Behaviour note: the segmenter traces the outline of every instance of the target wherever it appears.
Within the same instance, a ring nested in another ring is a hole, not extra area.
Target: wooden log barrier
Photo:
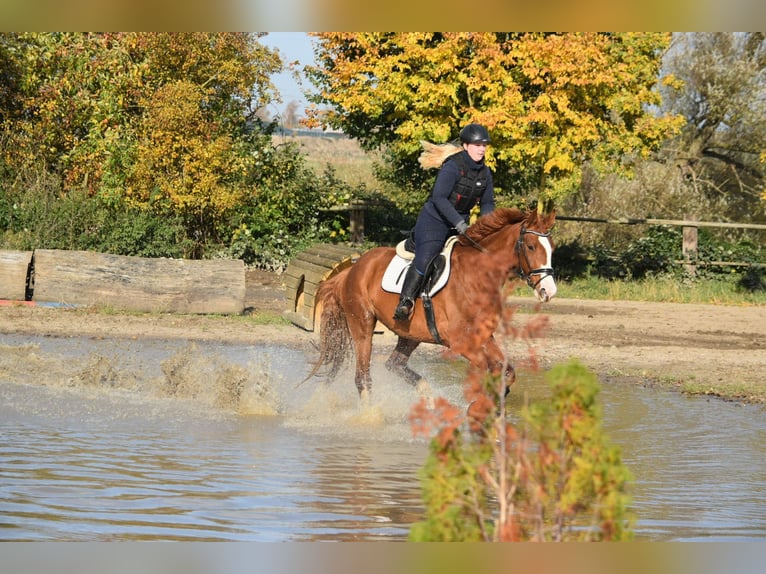
[[[245,289],[245,273],[244,262],[240,260],[188,260],[111,255],[84,251],[36,250],[33,255],[34,282],[33,297],[34,301],[91,306],[97,305],[132,311],[213,314],[240,314],[244,311]]]
[[[321,282],[333,276],[351,265],[360,255],[360,251],[354,247],[332,244],[318,244],[296,255],[290,262],[284,274],[284,283],[286,288],[288,308],[282,314],[294,324],[308,331],[319,331],[319,318],[321,314],[321,309],[315,298],[318,287]]]
[[[31,271],[32,251],[16,251],[4,250],[0,252],[0,300],[23,301],[27,298],[28,285],[27,284]]]

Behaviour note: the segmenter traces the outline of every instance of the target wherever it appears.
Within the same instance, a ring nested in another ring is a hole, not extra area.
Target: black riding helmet
[[[486,128],[479,124],[473,123],[465,126],[460,133],[460,139],[462,143],[475,144],[490,144],[491,140],[488,132]]]

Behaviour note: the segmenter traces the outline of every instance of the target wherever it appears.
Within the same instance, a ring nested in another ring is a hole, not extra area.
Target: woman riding
[[[459,134],[463,149],[447,158],[440,168],[430,195],[420,212],[414,229],[415,257],[408,270],[404,280],[399,303],[394,314],[394,320],[401,321],[409,319],[425,275],[432,260],[439,254],[448,238],[456,234],[463,234],[467,228],[471,210],[478,204],[481,216],[495,210],[494,191],[492,173],[484,162],[486,148],[491,141],[487,129],[479,124],[473,123],[465,126]]]

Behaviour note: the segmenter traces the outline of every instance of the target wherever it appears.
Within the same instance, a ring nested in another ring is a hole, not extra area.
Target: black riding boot
[[[418,272],[413,264],[411,264],[404,279],[401,291],[400,300],[393,317],[395,321],[408,320],[414,306],[414,301],[418,294],[422,282],[423,276]]]

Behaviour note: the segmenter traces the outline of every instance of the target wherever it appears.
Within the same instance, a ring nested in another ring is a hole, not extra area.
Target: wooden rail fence
[[[694,274],[698,265],[719,266],[766,267],[766,264],[759,263],[724,261],[696,262],[695,257],[698,250],[698,229],[702,227],[741,229],[766,230],[766,224],[758,224],[727,222],[716,222],[688,220],[646,218],[622,218],[614,219],[557,215],[557,220],[607,224],[636,225],[665,225],[682,227],[682,260],[678,263],[683,263],[687,271]]]

